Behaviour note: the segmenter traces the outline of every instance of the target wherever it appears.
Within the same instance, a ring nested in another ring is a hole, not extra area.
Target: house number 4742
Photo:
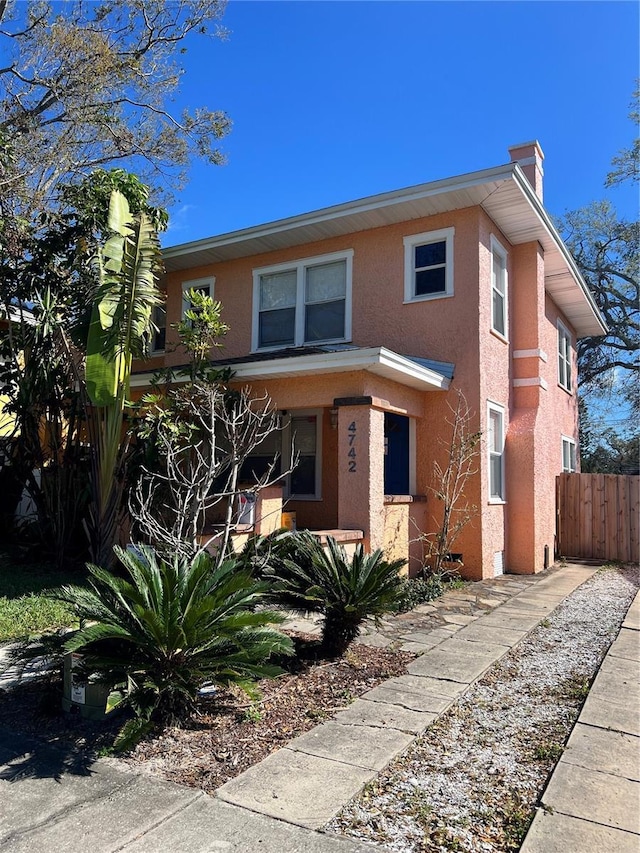
[[[355,473],[357,469],[357,460],[356,440],[357,428],[355,422],[351,422],[348,428],[348,444],[349,448],[347,453],[348,459],[348,471],[351,473]]]

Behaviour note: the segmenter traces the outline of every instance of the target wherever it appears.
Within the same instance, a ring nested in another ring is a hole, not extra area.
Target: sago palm
[[[205,682],[221,685],[235,684],[252,693],[257,679],[278,675],[281,669],[267,662],[271,656],[292,654],[292,642],[272,626],[284,619],[281,613],[255,608],[264,600],[264,586],[230,560],[216,568],[209,554],[202,553],[190,562],[177,559],[171,563],[158,559],[152,548],[140,546],[135,553],[116,548],[117,556],[127,572],[124,579],[96,566],[88,566],[91,576],[89,587],[64,587],[57,596],[74,607],[83,627],[65,641],[65,651],[83,654],[83,670],[112,686],[126,689],[126,703],[132,707],[137,718],[125,726],[115,746],[126,747],[154,722],[178,722],[195,707],[198,690]]]
[[[402,589],[398,573],[407,560],[401,559],[387,561],[381,549],[367,555],[359,544],[350,560],[344,548],[328,536],[326,550],[317,538],[309,534],[297,534],[296,539],[297,558],[281,560],[264,574],[271,580],[273,594],[286,606],[302,611],[323,613],[323,647],[329,656],[340,656],[358,635],[363,621],[370,616],[376,618],[395,609]]]

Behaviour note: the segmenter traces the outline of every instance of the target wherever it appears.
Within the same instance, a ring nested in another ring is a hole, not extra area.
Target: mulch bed
[[[288,664],[290,671],[273,680],[259,682],[261,698],[254,703],[241,691],[221,690],[201,698],[198,710],[182,727],[168,728],[144,740],[131,753],[118,757],[136,769],[150,772],[172,781],[211,792],[296,737],[329,717],[365,692],[389,678],[402,674],[415,655],[395,650],[374,648],[354,643],[342,658],[332,661],[319,657],[317,639],[308,635],[295,635],[299,655]],[[125,719],[121,715],[99,724],[60,712],[60,678],[42,678],[0,695],[0,726],[44,739],[73,752],[81,751],[94,755],[107,748]]]

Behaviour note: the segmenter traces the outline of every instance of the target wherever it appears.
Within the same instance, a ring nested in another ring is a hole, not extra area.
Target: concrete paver
[[[438,712],[418,711],[410,709],[401,705],[378,701],[369,701],[364,698],[360,698],[335,715],[335,720],[340,723],[358,726],[368,726],[394,729],[417,735],[423,733],[428,725],[438,716]]]
[[[637,703],[632,699],[627,703],[619,703],[603,698],[588,696],[580,716],[580,722],[596,727],[607,728],[640,737],[640,709]]]
[[[384,848],[306,829],[234,806],[205,796],[163,823],[153,833],[145,835],[124,849],[124,853],[216,853],[223,851],[230,853],[382,853]],[[78,847],[74,853],[80,853]]]
[[[617,638],[612,645],[609,651],[609,656],[623,658],[634,661],[640,662],[640,631],[622,628]]]
[[[427,675],[432,677],[455,681],[468,685],[474,682],[485,672],[487,668],[502,657],[507,651],[506,646],[495,644],[486,644],[482,646],[477,643],[456,639],[448,640],[412,661],[407,668],[409,673],[415,675]]]
[[[361,768],[338,761],[283,748],[247,770],[218,789],[217,796],[224,801],[253,811],[311,829],[318,829],[328,822],[344,803],[357,794],[368,781],[375,777],[375,771]]]
[[[362,698],[368,701],[379,702],[396,705],[415,711],[442,713],[447,709],[453,700],[449,698],[414,689],[407,689],[402,683],[396,684],[391,680],[365,693]]]
[[[472,624],[462,629],[458,635],[459,638],[467,641],[483,643],[489,642],[493,644],[505,646],[510,649],[526,636],[526,631],[494,626],[490,626],[482,624]]]
[[[637,808],[629,808],[629,804],[637,804],[640,800],[640,783],[616,776],[612,785],[613,775],[569,764],[561,760],[556,767],[542,799],[543,805],[558,812],[640,835],[640,813]]]
[[[613,774],[634,781],[640,782],[640,763],[637,755],[640,743],[636,737],[617,731],[591,726],[578,722],[572,732],[562,757],[563,762],[596,771]]]
[[[287,748],[334,760],[338,754],[342,762],[366,769],[380,771],[413,741],[412,735],[395,729],[341,724],[332,720],[318,726],[289,742]]]
[[[635,834],[566,815],[550,812],[539,809],[523,845],[520,849],[520,853],[638,853],[638,839]]]

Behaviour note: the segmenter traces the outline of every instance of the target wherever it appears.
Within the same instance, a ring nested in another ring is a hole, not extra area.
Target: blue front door
[[[391,413],[385,413],[384,431],[385,437],[384,486],[385,494],[394,495],[409,495],[409,418]]]

